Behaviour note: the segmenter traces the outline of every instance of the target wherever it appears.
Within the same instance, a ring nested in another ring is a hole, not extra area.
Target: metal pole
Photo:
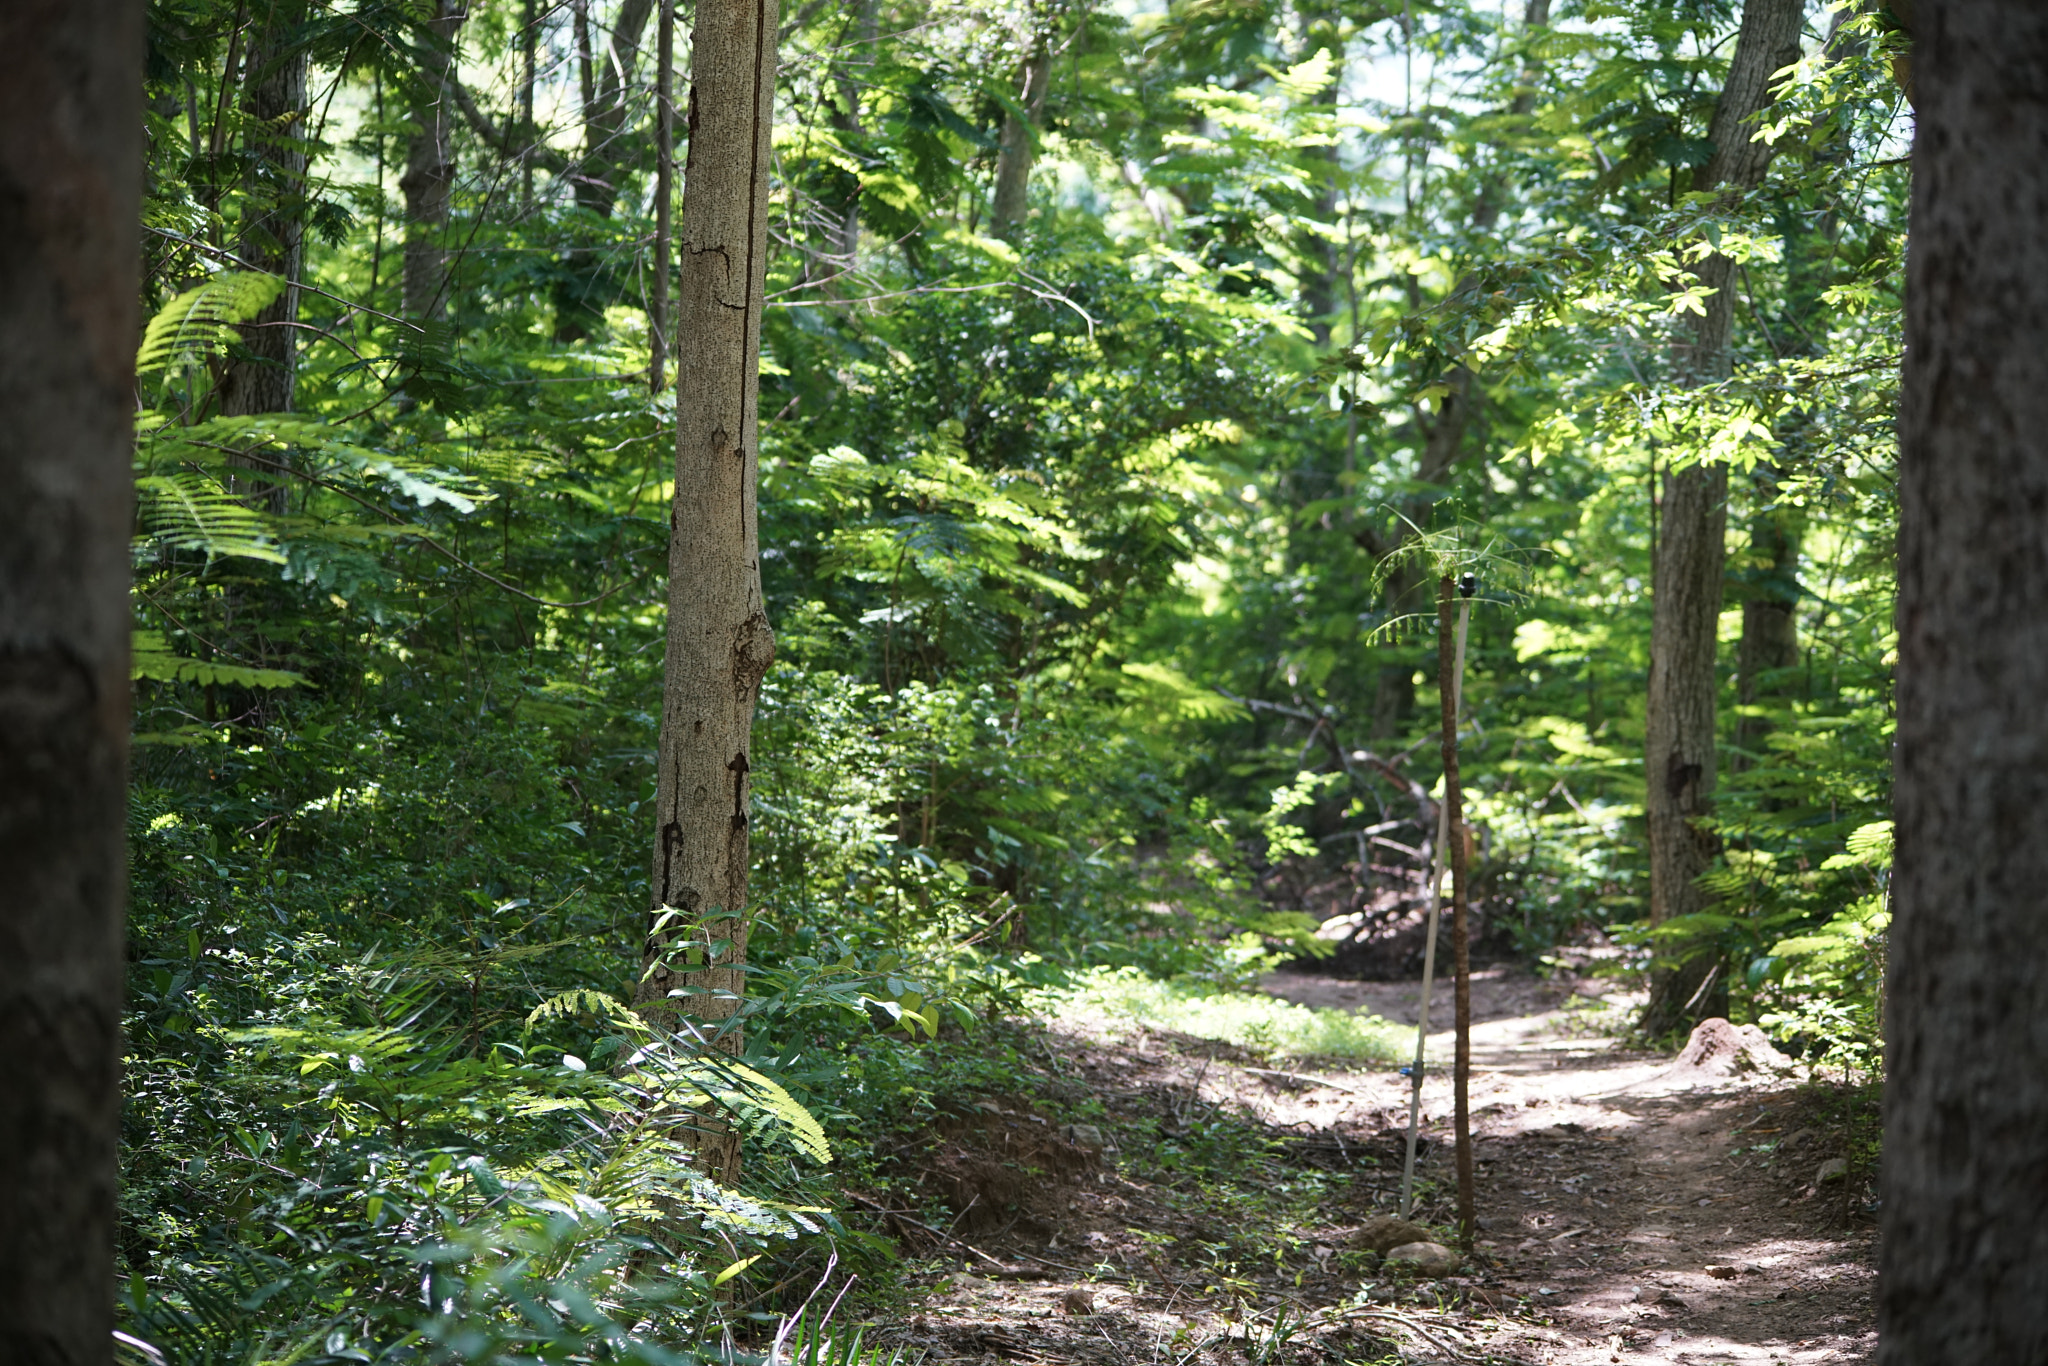
[[[1424,1058],[1447,849],[1450,837],[1448,791],[1439,804],[1438,832],[1432,858],[1431,895],[1427,919],[1424,971],[1413,1064],[1411,1070],[1411,1096],[1401,1194],[1401,1218],[1413,1217],[1413,1181],[1419,1126],[1420,1097],[1424,1075]],[[1459,715],[1462,707],[1462,685],[1471,599],[1462,599],[1455,637],[1453,716]]]

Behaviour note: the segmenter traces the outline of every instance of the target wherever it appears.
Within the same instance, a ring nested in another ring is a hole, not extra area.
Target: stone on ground
[[[1431,1229],[1414,1222],[1390,1216],[1378,1216],[1365,1223],[1351,1238],[1352,1245],[1359,1249],[1385,1254],[1404,1244],[1433,1242],[1436,1236]]]
[[[1436,1277],[1454,1273],[1460,1267],[1460,1259],[1457,1253],[1448,1247],[1434,1242],[1420,1241],[1397,1246],[1386,1254],[1387,1262],[1410,1266],[1419,1275]]]

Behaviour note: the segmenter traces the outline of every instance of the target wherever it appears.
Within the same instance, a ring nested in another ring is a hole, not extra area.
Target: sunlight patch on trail
[[[1137,1024],[1225,1042],[1267,1054],[1299,1058],[1320,1057],[1377,1062],[1392,1062],[1403,1054],[1402,1028],[1376,1016],[1292,1004],[1257,992],[1230,990],[1209,982],[1187,980],[1161,981],[1131,967],[1094,969],[1075,975],[1068,983],[1031,992],[1027,1002],[1032,1011],[1066,1024],[1104,1028],[1115,1034]]]

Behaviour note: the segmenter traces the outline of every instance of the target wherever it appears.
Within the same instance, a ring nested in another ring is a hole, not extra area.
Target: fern
[[[190,682],[206,685],[222,684],[243,687],[272,689],[311,685],[302,674],[290,671],[248,667],[193,659],[173,654],[158,631],[135,631],[131,647],[131,678],[164,682]]]
[[[277,297],[287,283],[281,277],[254,271],[225,271],[174,299],[150,319],[135,361],[138,379],[159,372],[170,374],[199,367],[223,354],[234,335],[234,327],[255,317]]]
[[[245,505],[213,478],[191,470],[174,470],[168,473],[139,476],[136,485],[143,507],[143,522],[148,531],[142,546],[150,544],[202,550],[210,557],[241,557],[279,564],[287,562],[270,535],[267,518]]]

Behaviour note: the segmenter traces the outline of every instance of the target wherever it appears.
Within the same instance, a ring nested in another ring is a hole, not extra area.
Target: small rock
[[[1427,1241],[1415,1241],[1396,1246],[1386,1253],[1388,1263],[1399,1263],[1410,1266],[1420,1275],[1432,1277],[1448,1275],[1459,1269],[1460,1261],[1458,1254],[1444,1245]]]
[[[1084,1287],[1074,1287],[1065,1292],[1061,1300],[1061,1309],[1068,1315],[1082,1316],[1091,1315],[1096,1312],[1095,1299],[1092,1291]]]
[[[1099,1126],[1089,1124],[1069,1124],[1061,1127],[1060,1134],[1066,1141],[1091,1152],[1104,1152],[1109,1147]]]
[[[1380,1216],[1366,1222],[1352,1237],[1351,1242],[1355,1247],[1384,1254],[1405,1244],[1431,1242],[1435,1236],[1433,1231],[1419,1224],[1390,1216]]]
[[[1815,1177],[1815,1184],[1818,1185],[1845,1178],[1848,1170],[1848,1165],[1845,1159],[1835,1158],[1824,1162],[1819,1167]]]

